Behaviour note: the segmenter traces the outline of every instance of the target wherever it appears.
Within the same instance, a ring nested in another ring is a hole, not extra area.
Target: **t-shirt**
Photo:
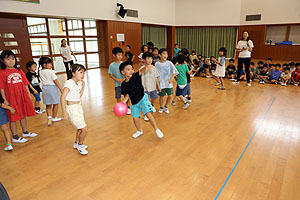
[[[256,73],[258,73],[264,68],[262,67],[261,67],[257,66],[256,69]]]
[[[124,78],[124,77],[121,73],[119,69],[119,67],[122,62],[118,63],[112,62],[109,67],[108,73],[115,77],[115,78],[120,79]],[[121,83],[115,80],[114,83],[115,83],[115,87],[117,87],[121,86]]]
[[[290,79],[291,77],[290,73],[286,74],[284,71],[281,76],[281,78]]]
[[[58,78],[56,75],[56,72],[54,70],[50,69],[44,69],[39,72],[41,81],[43,84],[44,85],[56,85],[54,84],[56,83],[52,82]]]
[[[268,74],[268,71],[264,72],[263,70],[261,71],[260,71],[259,75],[264,76],[268,76],[269,72]]]
[[[296,82],[298,82],[300,78],[300,71],[295,70],[292,74],[292,76]]]
[[[233,74],[236,70],[236,66],[234,65],[230,66],[229,64],[226,69],[226,72],[227,70],[229,75]]]
[[[181,65],[177,65],[176,68],[179,73],[177,76],[177,84],[181,86],[186,85],[187,83],[187,78],[186,73],[189,72],[189,68],[188,68],[187,64],[179,64]]]
[[[276,71],[277,70],[272,70],[271,74],[269,75],[271,75],[271,79],[279,80],[279,79],[281,76],[282,72],[280,70]]]
[[[249,69],[252,71],[252,72],[255,77],[256,73],[256,68],[254,67]]]
[[[121,85],[121,93],[124,95],[128,94],[130,98],[132,105],[134,105],[136,104],[143,98],[144,94],[144,89],[142,83],[141,77],[139,74],[139,72],[137,72],[132,75],[132,77],[128,80],[130,81],[123,81]]]
[[[158,61],[155,65],[156,69],[157,68],[160,75],[159,77],[159,81],[161,89],[168,88],[173,88],[173,83],[169,83],[169,81],[173,74],[177,75],[179,73],[172,62],[167,60],[168,61],[161,63],[163,62]]]
[[[179,48],[174,48],[174,57],[177,57],[179,52],[182,50]]]
[[[157,69],[153,65],[152,68],[148,69],[143,73],[141,77],[142,77],[142,84],[146,93],[146,91],[148,92],[155,91],[156,89],[156,78],[160,77],[159,76],[159,73]],[[140,69],[140,70],[145,67],[147,66],[142,66]]]
[[[237,45],[237,49],[243,50],[241,49],[246,48],[246,50],[241,51],[240,53],[239,51],[239,56],[237,57],[244,58],[250,58],[251,56],[251,51],[250,53],[249,48],[247,44],[248,42],[249,44],[249,46],[253,48],[254,46],[252,41],[251,40],[247,41],[240,40]]]
[[[126,56],[127,61],[132,61],[133,55],[130,51],[125,53],[125,58]]]
[[[77,82],[77,85],[74,80],[70,79],[68,80],[64,83],[63,89],[64,88],[68,88],[70,90],[66,97],[66,100],[69,101],[80,101],[80,93],[82,89],[82,82],[80,81]]]
[[[72,60],[71,50],[72,49],[68,46],[64,47],[61,47],[60,49],[60,53],[61,53],[63,57],[67,58],[67,60],[64,59],[64,62],[68,62]]]
[[[195,55],[191,55],[189,56],[192,63],[194,60],[195,59],[197,59],[197,56]]]
[[[38,76],[37,73],[28,71],[26,74],[26,77],[29,82],[32,86],[38,93],[42,92],[42,91],[39,85],[40,81]],[[30,93],[34,94],[34,93],[30,87],[29,86]]]

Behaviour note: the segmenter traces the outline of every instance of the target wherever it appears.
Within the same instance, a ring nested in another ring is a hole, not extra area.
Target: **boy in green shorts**
[[[168,51],[164,48],[163,48],[159,50],[159,55],[160,59],[159,61],[155,63],[155,66],[159,72],[160,76],[159,77],[159,83],[161,88],[161,92],[159,93],[160,99],[159,98],[160,104],[160,108],[158,112],[162,114],[164,110],[168,115],[169,111],[168,106],[170,103],[172,98],[173,90],[173,83],[174,77],[179,73],[172,62],[167,60],[168,56]],[[163,107],[163,99],[166,94],[168,95],[165,105]]]

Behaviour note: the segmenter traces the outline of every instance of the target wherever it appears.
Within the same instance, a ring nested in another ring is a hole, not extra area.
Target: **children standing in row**
[[[159,82],[161,90],[159,94],[160,98],[160,106],[159,113],[163,113],[164,110],[168,115],[169,111],[168,106],[170,103],[172,98],[173,90],[173,82],[174,78],[178,73],[173,63],[172,62],[167,60],[168,56],[168,53],[166,49],[163,48],[159,50],[159,54],[160,60],[155,65],[156,69],[157,68],[160,75],[159,78]],[[168,96],[165,105],[163,105],[164,100],[163,102],[164,97],[167,93]]]
[[[31,61],[30,61],[26,63],[26,68],[28,71],[26,74],[27,79],[29,82],[29,90],[31,94],[35,97],[34,107],[37,114],[41,114],[46,111],[45,110],[41,110],[40,105],[41,97],[40,99],[40,94],[42,91],[39,85],[40,81],[40,80],[36,72],[37,68],[37,64],[35,62]]]
[[[77,130],[76,134],[75,143],[73,144],[73,148],[78,150],[80,154],[84,155],[89,154],[87,150],[88,146],[83,144],[83,142],[87,134],[87,130],[86,125],[84,118],[83,111],[81,104],[81,98],[83,94],[85,87],[84,76],[86,69],[83,65],[78,64],[74,64],[71,69],[71,79],[67,80],[64,84],[63,91],[61,98],[61,103],[64,119],[70,120],[70,121]]]
[[[57,82],[58,76],[57,78],[56,73],[52,68],[52,63],[50,58],[46,57],[41,57],[39,60],[39,65],[42,69],[39,73],[41,81],[43,84],[42,88],[43,94],[43,102],[46,106],[46,112],[48,117],[47,122],[48,126],[52,125],[52,122],[56,122],[61,120],[61,118],[57,117],[58,107],[59,102],[60,104],[60,93],[62,93],[62,89],[58,81]]]
[[[0,76],[0,89],[4,104],[11,107],[15,110],[15,114],[7,109],[6,112],[8,119],[10,123],[10,127],[13,135],[12,141],[16,143],[23,143],[29,141],[26,139],[18,136],[17,131],[16,122],[19,120],[23,131],[22,137],[36,137],[38,134],[27,131],[27,122],[26,117],[34,116],[35,112],[31,101],[30,94],[28,87],[29,83],[23,71],[17,67],[17,62],[15,54],[9,50],[3,50],[0,56],[0,63],[1,67]]]
[[[138,72],[134,73],[132,62],[127,61],[123,63],[122,63],[119,68],[120,72],[125,76],[125,80],[122,83],[122,92],[125,96],[123,103],[124,101],[124,103],[128,101],[130,97],[130,99],[132,103],[132,115],[135,126],[137,130],[137,132],[132,135],[133,138],[137,138],[143,134],[143,132],[141,128],[140,123],[141,111],[145,115],[146,115],[150,122],[156,133],[158,138],[162,138],[164,136],[162,132],[159,130],[157,126],[154,118],[151,113],[152,113],[152,106],[146,93],[144,93],[144,89],[142,85],[141,75],[147,70],[151,67],[147,66],[139,70]]]
[[[145,65],[140,68],[140,70],[144,68],[148,68],[147,69],[142,75],[142,84],[144,88],[145,92],[149,97],[151,99],[151,103],[153,107],[153,112],[156,112],[156,110],[154,106],[156,98],[157,100],[158,98],[157,91],[161,92],[161,91],[158,78],[159,77],[159,73],[157,69],[152,64],[153,59],[152,58],[153,54],[149,52],[145,52],[143,55],[143,59],[145,60]],[[148,121],[149,120],[145,115],[144,117],[145,121]]]
[[[110,65],[108,71],[109,76],[114,80],[115,90],[115,96],[117,103],[120,102],[121,102],[121,83],[125,80],[124,76],[120,73],[119,68],[119,67],[122,62],[123,51],[120,47],[116,47],[114,48],[113,48],[112,52],[114,59],[114,60]],[[130,107],[128,105],[128,109],[127,114],[130,115],[131,113]]]
[[[223,77],[225,77],[225,64],[226,60],[225,56],[227,51],[226,48],[223,47],[219,49],[219,53],[218,51],[220,57],[219,57],[217,61],[215,58],[211,58],[214,63],[216,64],[216,68],[212,73],[214,77],[214,78],[217,82],[216,86],[220,85],[222,86],[217,89],[224,90],[225,90],[224,82]]]

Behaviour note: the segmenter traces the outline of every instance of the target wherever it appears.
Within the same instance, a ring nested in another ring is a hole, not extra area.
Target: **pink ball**
[[[122,116],[126,115],[128,108],[126,104],[122,102],[120,102],[116,104],[113,109],[115,114],[118,116]]]

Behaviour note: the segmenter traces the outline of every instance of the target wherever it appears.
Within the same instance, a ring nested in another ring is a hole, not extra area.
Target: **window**
[[[289,41],[292,41],[294,45],[300,45],[300,25],[292,25],[290,30]]]
[[[49,47],[47,38],[30,38],[31,47],[32,51],[32,55],[34,56],[49,55]]]
[[[97,36],[96,23],[96,21],[94,20],[84,20],[85,34],[87,36]]]
[[[65,72],[65,66],[63,62],[63,58],[59,56],[54,56],[52,60],[53,60],[53,66],[55,71],[58,72]]]
[[[83,36],[82,25],[82,21],[80,20],[76,20],[72,19],[74,20],[68,20],[68,28],[69,36]]]
[[[63,19],[53,19],[49,18],[48,21],[50,35],[66,35],[66,33],[63,29],[63,24],[65,27],[64,23],[65,25],[65,20]]]
[[[99,67],[99,54],[97,53],[93,54],[87,54],[87,60],[88,68],[92,68]]]
[[[41,18],[27,17],[27,22],[29,34],[31,36],[46,36],[47,34],[46,24],[46,20],[45,18]]]
[[[83,38],[70,38],[70,44],[71,50],[75,53],[79,53],[84,52],[84,49]]]
[[[61,42],[62,39],[66,39],[64,38],[51,38],[51,44],[52,54],[60,54]]]
[[[287,26],[268,26],[267,29],[266,38],[267,44],[270,44],[270,41],[272,41],[271,45],[272,44],[284,42],[286,38]]]
[[[97,52],[98,50],[98,43],[97,38],[86,38],[86,44],[87,52]]]

